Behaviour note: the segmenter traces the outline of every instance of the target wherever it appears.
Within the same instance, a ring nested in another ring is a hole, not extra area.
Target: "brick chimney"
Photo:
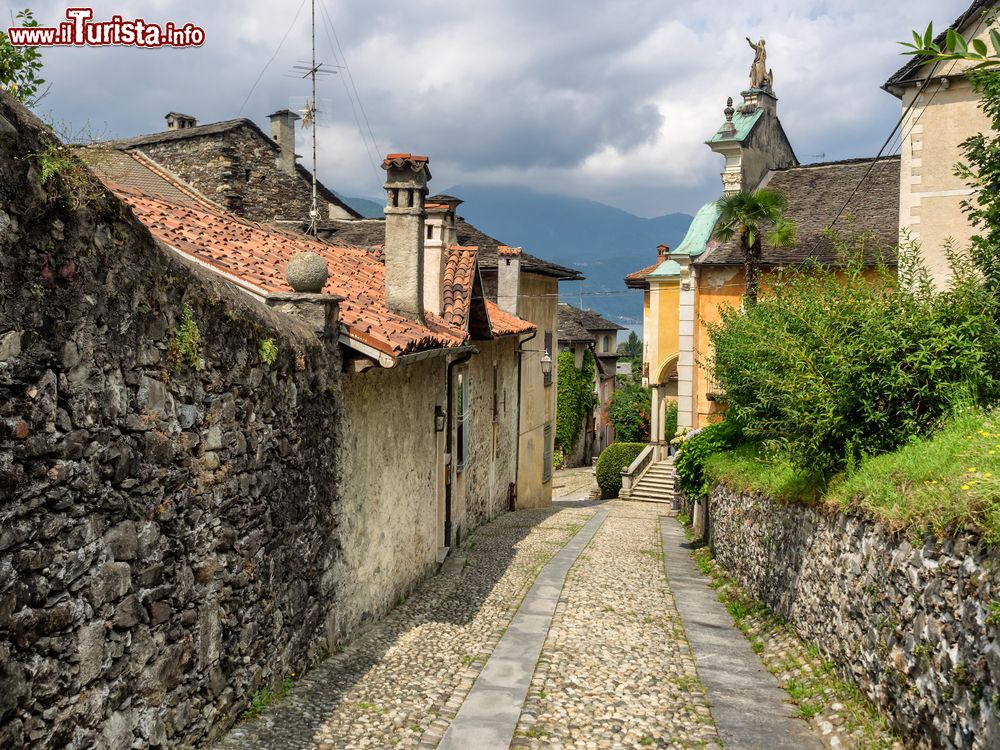
[[[295,137],[295,122],[300,119],[298,114],[286,109],[275,112],[269,115],[271,126],[271,137],[279,147],[280,152],[277,161],[278,167],[284,171],[294,174],[296,170]]]
[[[663,261],[668,259],[670,250],[668,245],[661,244],[657,246],[657,257],[658,261]]]
[[[387,306],[392,310],[420,323],[424,323],[424,278],[425,224],[426,214],[424,205],[428,182],[431,177],[427,156],[417,156],[406,153],[388,154],[382,165],[387,174],[385,186],[387,198],[385,212],[385,292]]]
[[[192,116],[176,112],[170,112],[164,117],[167,121],[167,130],[178,130],[196,127],[198,121]]]
[[[514,315],[518,315],[518,303],[520,279],[521,249],[500,245],[497,249],[498,272],[497,283],[497,304],[504,311]]]
[[[424,309],[439,315],[442,314],[444,304],[442,283],[447,259],[447,247],[457,245],[456,210],[463,200],[445,195],[436,195],[428,198],[425,205],[426,215],[424,242]]]

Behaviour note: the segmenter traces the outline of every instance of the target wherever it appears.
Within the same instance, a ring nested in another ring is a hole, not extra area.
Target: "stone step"
[[[644,479],[636,485],[635,489],[647,486],[662,488],[673,488],[675,484],[673,481],[663,480],[654,480]]]

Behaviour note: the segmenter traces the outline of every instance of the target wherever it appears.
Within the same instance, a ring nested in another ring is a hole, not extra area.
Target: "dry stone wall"
[[[120,202],[102,194],[82,170],[55,163],[64,155],[47,137],[45,127],[3,93],[0,97],[0,748],[168,748],[201,744],[234,723],[253,694],[317,660],[330,645],[336,613],[339,505],[336,491],[341,397],[336,349],[323,347],[307,326],[246,298],[242,293],[160,248]],[[278,346],[272,364],[262,362],[260,344],[269,338]],[[55,170],[43,183],[41,163]]]
[[[912,747],[981,750],[1000,746],[1000,591],[1000,554],[979,544],[975,538],[908,540],[869,520],[844,514],[827,515],[805,505],[780,503],[759,495],[745,495],[717,486],[709,499],[709,540],[715,556],[751,594],[785,618],[802,637],[814,643],[865,691],[897,725]]]

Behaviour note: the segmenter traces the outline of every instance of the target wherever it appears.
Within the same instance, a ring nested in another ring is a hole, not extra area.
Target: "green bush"
[[[664,408],[664,435],[666,440],[669,441],[676,435],[678,428],[678,405],[676,401],[667,401]]]
[[[602,498],[611,498],[616,497],[621,489],[621,471],[630,465],[646,447],[646,443],[622,442],[610,444],[603,452],[598,459],[595,469],[596,480],[602,492]]]
[[[634,377],[619,377],[619,386],[612,394],[608,411],[608,416],[614,427],[618,439],[624,442],[641,441],[648,440],[650,435],[650,418],[652,411],[652,399],[651,390],[642,386],[640,380]]]
[[[723,309],[720,322],[709,327],[714,353],[714,376],[725,392],[729,403],[727,417],[742,425],[749,441],[765,441],[770,449],[786,456],[797,467],[827,476],[857,466],[864,457],[886,453],[937,428],[958,402],[987,403],[997,395],[997,374],[1000,370],[1000,331],[997,302],[965,260],[951,256],[955,279],[950,288],[936,295],[914,244],[905,242],[899,249],[900,277],[887,267],[867,272],[858,262],[849,262],[838,275],[822,269],[793,270],[776,279],[756,304],[741,310]],[[860,247],[843,249],[851,257],[860,257]],[[693,472],[691,482],[697,487],[698,473]]]
[[[570,351],[563,351],[558,356],[557,417],[555,440],[564,454],[571,454],[583,423],[586,413],[594,407],[596,398],[594,392],[596,360],[592,352],[585,352],[582,369],[575,368],[575,355]]]
[[[706,460],[711,456],[739,445],[742,440],[742,432],[731,418],[691,432],[681,444],[674,461],[674,467],[679,487],[693,503],[707,497],[710,487],[710,482],[705,470]]]

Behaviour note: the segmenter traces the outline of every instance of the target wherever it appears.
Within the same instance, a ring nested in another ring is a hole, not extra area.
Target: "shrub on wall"
[[[988,403],[997,396],[1000,367],[1000,330],[997,300],[966,261],[952,255],[953,284],[946,291],[935,293],[916,246],[905,242],[899,250],[899,277],[887,267],[867,272],[855,261],[836,275],[821,269],[791,270],[775,281],[757,304],[742,310],[723,309],[720,323],[708,327],[715,354],[713,373],[727,395],[730,416],[744,426],[748,439],[766,441],[800,468],[807,468],[826,476],[857,465],[864,456],[883,454],[939,427],[958,402]]]
[[[680,442],[680,448],[674,460],[674,468],[679,488],[684,492],[690,501],[697,502],[707,496],[710,489],[710,483],[705,471],[705,462],[710,456],[738,445],[742,439],[741,431],[731,418],[688,433],[684,440]]]
[[[582,369],[576,369],[574,355],[570,350],[559,353],[558,367],[556,443],[566,456],[572,452],[587,412],[595,406],[594,384],[596,367],[594,355],[589,351],[585,352]]]
[[[608,414],[619,440],[627,442],[636,441],[648,441],[650,433],[650,419],[652,408],[652,399],[651,390],[642,386],[640,380],[634,377],[619,377],[619,386],[612,394]]]
[[[609,446],[603,451],[598,459],[595,469],[596,480],[601,490],[603,499],[616,497],[621,489],[621,471],[629,466],[638,456],[646,446],[646,443],[628,442],[618,442]]]

